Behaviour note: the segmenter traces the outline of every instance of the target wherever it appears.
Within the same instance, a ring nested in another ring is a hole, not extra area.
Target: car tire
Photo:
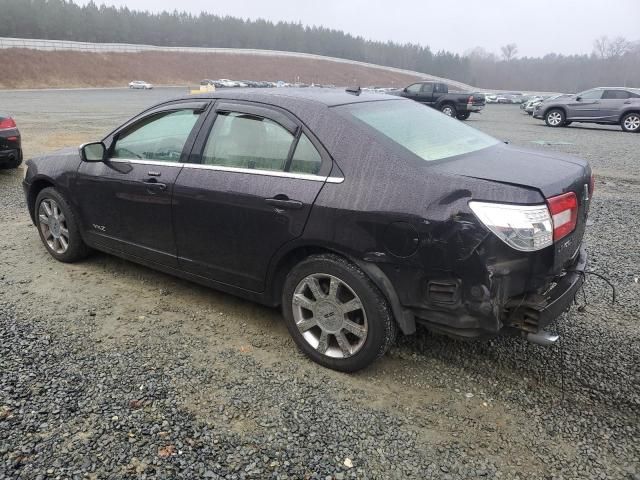
[[[623,116],[620,123],[621,127],[623,131],[632,133],[636,133],[640,132],[640,113],[632,112]]]
[[[440,111],[446,115],[452,117],[457,117],[457,112],[456,108],[453,104],[449,103],[445,103],[440,107]]]
[[[62,195],[54,187],[49,187],[42,190],[37,196],[34,209],[36,226],[41,239],[45,247],[51,256],[60,262],[71,263],[83,259],[89,254],[90,250],[81,237],[78,221],[72,209]]]
[[[563,110],[555,108],[557,109],[552,109],[545,113],[545,123],[549,126],[555,128],[563,126],[565,122],[566,117]]]
[[[322,366],[344,372],[354,372],[366,367],[383,355],[395,341],[397,329],[389,304],[382,293],[362,270],[342,257],[333,254],[312,255],[296,265],[287,276],[283,286],[282,307],[286,325],[297,346],[311,359]]]
[[[470,112],[465,112],[461,113],[458,113],[456,117],[459,120],[463,121],[467,120],[470,116]]]

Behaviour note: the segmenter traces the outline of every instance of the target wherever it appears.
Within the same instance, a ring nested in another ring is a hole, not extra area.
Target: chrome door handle
[[[301,201],[289,199],[286,195],[278,195],[272,198],[266,198],[265,201],[268,204],[279,208],[290,209],[301,209],[305,205]]]
[[[151,193],[155,193],[159,191],[164,191],[167,189],[167,185],[165,183],[161,183],[156,180],[156,178],[150,178],[145,180],[141,183],[144,183],[148,192]]]

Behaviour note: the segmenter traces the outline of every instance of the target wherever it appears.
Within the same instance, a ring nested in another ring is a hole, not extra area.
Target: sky
[[[593,50],[593,40],[604,35],[611,37],[622,36],[634,41],[640,40],[640,0],[502,0],[457,0],[453,2],[442,0],[402,0],[398,2],[375,0],[229,0],[216,2],[201,0],[93,0],[98,4],[103,3],[118,6],[127,6],[131,9],[157,11],[178,9],[196,13],[203,11],[215,14],[255,19],[262,18],[273,21],[300,22],[305,25],[319,25],[340,30],[374,40],[417,43],[430,46],[433,51],[444,50],[463,53],[477,46],[499,55],[501,45],[517,43],[519,56],[542,56],[551,52],[564,54],[589,53]],[[83,5],[89,0],[75,0]]]

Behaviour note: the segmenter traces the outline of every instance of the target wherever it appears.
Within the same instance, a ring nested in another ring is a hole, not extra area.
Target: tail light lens
[[[564,194],[547,199],[547,201],[553,224],[553,241],[557,241],[563,238],[569,234],[575,229],[577,221],[578,207],[577,196],[572,192]]]
[[[472,201],[468,205],[481,222],[492,232],[508,245],[517,250],[526,252],[539,250],[553,244],[553,225],[550,213],[547,205],[524,205],[491,203]]]
[[[16,124],[14,120],[13,119],[9,117],[10,118],[1,118],[0,121],[0,130],[11,129],[16,128]]]
[[[468,102],[469,104],[473,104],[474,98],[474,97],[472,94],[470,97],[469,95]]]

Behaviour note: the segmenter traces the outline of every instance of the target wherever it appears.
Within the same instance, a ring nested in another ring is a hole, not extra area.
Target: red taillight
[[[474,97],[472,94],[470,97],[469,95],[468,102],[469,104],[473,104],[474,98]]]
[[[547,201],[552,218],[553,226],[554,230],[553,237],[554,242],[559,240],[571,233],[576,228],[578,209],[577,196],[572,192],[564,194],[547,199]]]
[[[590,178],[589,185],[589,198],[591,199],[593,195],[595,188],[595,177],[593,173]]]
[[[9,117],[10,118],[4,118],[0,119],[0,130],[7,129],[11,129],[16,128],[16,124],[14,120],[13,119]]]

